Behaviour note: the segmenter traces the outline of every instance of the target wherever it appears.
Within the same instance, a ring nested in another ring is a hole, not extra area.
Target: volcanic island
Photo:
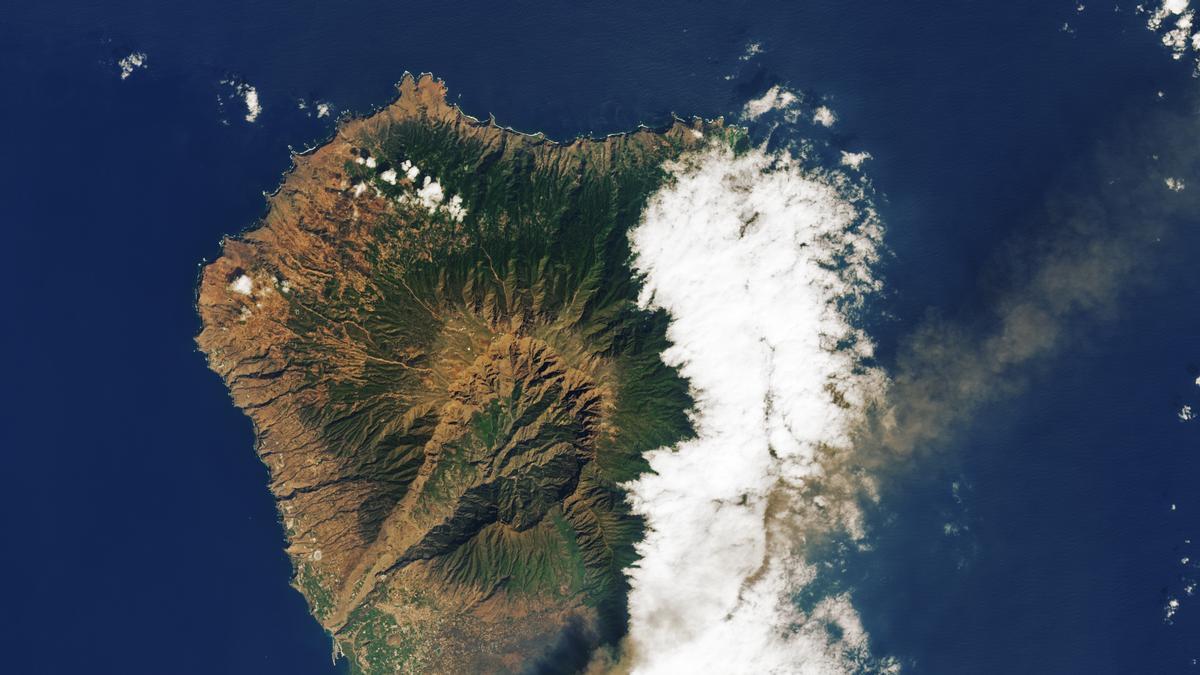
[[[197,344],[255,427],[257,453],[267,465],[299,591],[354,672],[495,673],[578,671],[591,653],[613,654],[628,625],[626,568],[634,563],[643,525],[627,504],[621,485],[649,469],[642,454],[691,436],[689,384],[659,358],[667,345],[668,316],[640,308],[628,237],[652,194],[670,179],[663,163],[710,142],[736,143],[737,130],[718,121],[678,120],[663,128],[560,143],[473,118],[447,102],[445,85],[429,75],[404,75],[396,101],[367,117],[342,120],[332,138],[314,151],[297,156],[259,223],[222,243],[222,255],[202,269],[196,302],[202,325]]]

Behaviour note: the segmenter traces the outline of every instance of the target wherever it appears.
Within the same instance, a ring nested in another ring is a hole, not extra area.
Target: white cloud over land
[[[635,268],[646,280],[641,303],[670,313],[669,348],[662,357],[690,381],[695,402],[692,416],[697,438],[649,454],[652,471],[629,485],[634,509],[645,517],[650,531],[638,547],[641,560],[630,572],[630,627],[626,663],[636,673],[834,673],[851,671],[868,658],[867,637],[846,594],[825,597],[805,612],[792,600],[816,575],[790,528],[813,512],[833,513],[853,533],[857,513],[850,504],[813,503],[804,486],[822,473],[817,460],[824,447],[849,445],[851,431],[883,377],[862,363],[872,347],[839,310],[875,290],[872,273],[880,231],[872,212],[837,175],[805,171],[796,160],[757,149],[738,156],[717,145],[667,166],[674,179],[651,199],[641,224],[631,233]]]

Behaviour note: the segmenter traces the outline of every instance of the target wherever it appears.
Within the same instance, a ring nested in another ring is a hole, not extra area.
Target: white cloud
[[[1186,54],[1192,43],[1191,29],[1194,13],[1189,11],[1177,17],[1174,27],[1162,34],[1161,39],[1162,43],[1171,50],[1174,59],[1180,59]]]
[[[1180,60],[1190,54],[1196,62],[1196,70],[1200,74],[1200,60],[1196,59],[1197,53],[1200,48],[1200,33],[1194,30],[1195,11],[1191,9],[1189,0],[1162,0],[1157,9],[1151,12],[1146,24],[1148,29],[1160,35],[1161,42],[1171,53],[1173,59]],[[1144,6],[1139,5],[1139,10],[1145,11]]]
[[[244,117],[245,121],[249,123],[256,122],[262,111],[262,107],[257,89],[253,86],[238,79],[234,78],[220,80],[220,84],[231,87],[233,96],[240,97],[247,111]],[[222,108],[224,104],[224,99],[219,99],[222,103]]]
[[[379,174],[382,180],[394,186],[397,182],[397,173],[395,169],[389,169]]]
[[[444,199],[443,187],[436,181],[426,174],[422,187],[416,191],[417,197],[424,206],[432,212],[435,211]]]
[[[1180,192],[1184,190],[1186,186],[1184,180],[1173,177],[1167,177],[1164,182],[1168,189],[1174,192]]]
[[[242,85],[243,89],[240,93],[243,97],[247,112],[244,119],[250,123],[255,122],[258,118],[262,111],[257,90],[253,86],[247,85]]]
[[[855,169],[859,169],[864,162],[872,158],[872,155],[868,152],[860,152],[854,153],[845,151],[841,151],[840,164]]]
[[[447,199],[444,187],[430,175],[426,175],[420,186],[412,193],[404,193],[396,198],[398,203],[419,205],[431,214],[443,213],[458,222],[462,222],[467,214],[462,198],[458,195],[452,195]],[[414,182],[421,172],[409,160],[405,160],[399,164],[409,180]]]
[[[1196,414],[1191,405],[1183,405],[1179,412],[1177,414],[1178,420],[1186,422],[1196,419]]]
[[[1163,25],[1166,20],[1173,16],[1183,15],[1188,9],[1189,0],[1162,0],[1159,7],[1153,12],[1147,22],[1148,28],[1155,31],[1159,30]],[[1144,11],[1143,5],[1138,7]]]
[[[748,101],[743,108],[742,117],[748,120],[753,120],[772,110],[788,110],[799,104],[800,100],[796,94],[776,84],[766,91],[761,97]]]
[[[408,179],[415,182],[417,178],[420,174],[420,170],[410,160],[404,160],[400,165],[400,167],[405,173]]]
[[[1178,15],[1184,13],[1187,9],[1189,5],[1189,0],[1164,0],[1162,7],[1162,10]]]
[[[454,195],[447,203],[445,208],[451,218],[458,222],[462,222],[465,217],[467,212],[460,195]]]
[[[825,106],[820,106],[814,111],[812,119],[813,123],[828,128],[833,126],[837,122],[837,117],[833,110]]]
[[[1174,623],[1173,619],[1178,612],[1181,603],[1177,598],[1169,596],[1164,606],[1164,623],[1170,625]]]
[[[645,277],[642,306],[665,309],[671,317],[664,359],[690,381],[696,405],[692,413],[697,438],[647,454],[652,470],[629,485],[631,505],[648,520],[649,532],[637,548],[642,560],[631,571],[629,658],[635,673],[846,673],[868,656],[868,639],[846,594],[823,598],[807,614],[794,603],[796,593],[814,580],[816,572],[789,529],[813,514],[841,519],[859,537],[856,506],[831,494],[805,498],[802,492],[821,472],[816,458],[820,447],[848,446],[850,430],[884,378],[862,362],[873,347],[845,318],[838,305],[857,301],[877,287],[871,272],[881,231],[868,205],[859,202],[836,176],[807,172],[794,160],[755,149],[736,158],[728,148],[714,146],[666,166],[675,179],[652,197],[641,223],[630,233],[635,269]],[[836,403],[830,390],[837,390],[845,407]]]
[[[311,107],[315,112],[315,116],[319,118],[327,117],[331,114],[333,107],[331,103],[319,101],[314,101],[310,104],[306,99],[297,99],[297,108],[302,111],[308,111]],[[312,116],[313,112],[307,112],[307,116]]]
[[[229,285],[229,289],[234,292],[244,295],[251,295],[253,290],[253,283],[251,278],[247,274],[243,274],[238,277]]]
[[[125,80],[137,69],[143,69],[147,67],[148,59],[147,55],[142,52],[134,52],[119,60],[118,64],[120,71],[120,79]]]
[[[739,56],[739,60],[748,61],[763,52],[762,44],[758,42],[752,42],[747,44],[746,48],[741,56]]]

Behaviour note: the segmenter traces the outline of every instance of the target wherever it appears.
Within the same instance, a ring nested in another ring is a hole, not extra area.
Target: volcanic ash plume
[[[1157,114],[1121,131],[1117,141],[1099,145],[1094,155],[1061,182],[1020,242],[1003,251],[996,265],[1001,282],[978,313],[966,320],[927,319],[904,343],[885,404],[868,418],[871,427],[862,432],[854,458],[860,465],[889,461],[896,456],[936,445],[947,433],[966,421],[987,402],[1021,391],[1031,366],[1068,349],[1096,323],[1119,313],[1120,302],[1135,290],[1160,280],[1158,265],[1169,261],[1173,233],[1178,225],[1200,212],[1196,191],[1187,187],[1196,178],[1199,158],[1192,143],[1177,140],[1195,138],[1200,129],[1196,119]]]
[[[1153,279],[1175,224],[1200,210],[1190,183],[1200,185],[1199,156],[1184,139],[1197,137],[1197,119],[1158,117],[1119,134],[1053,192],[1024,238],[998,256],[999,283],[965,320],[928,319],[905,340],[890,378],[873,364],[871,343],[850,319],[878,285],[871,273],[882,233],[867,199],[841,174],[809,169],[792,158],[758,149],[739,155],[717,146],[668,166],[674,178],[652,199],[641,225],[631,233],[636,271],[644,277],[643,306],[665,309],[672,318],[665,361],[678,367],[693,387],[695,439],[650,453],[652,472],[630,485],[631,500],[651,529],[639,548],[641,563],[631,571],[630,634],[621,664],[636,672],[827,673],[897,670],[894,660],[874,660],[848,593],[818,584],[818,545],[836,538],[866,544],[860,504],[877,499],[876,482],[915,450],[934,447],[991,400],[1020,391],[1032,365],[1065,351],[1092,322],[1114,313],[1129,290]]]

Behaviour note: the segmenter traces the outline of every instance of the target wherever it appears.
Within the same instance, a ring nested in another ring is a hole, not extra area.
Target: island
[[[196,343],[255,428],[257,454],[268,467],[297,587],[354,672],[472,673],[577,672],[592,658],[613,657],[628,624],[626,575],[644,526],[627,506],[622,485],[648,469],[643,453],[690,437],[688,383],[661,360],[669,317],[640,308],[627,237],[652,194],[670,178],[663,163],[716,138],[730,143],[735,131],[716,121],[674,119],[668,127],[560,143],[471,117],[447,102],[445,85],[431,76],[404,75],[393,103],[366,117],[342,119],[330,141],[296,157],[260,222],[222,242],[222,256],[202,268],[196,297],[202,327]]]

